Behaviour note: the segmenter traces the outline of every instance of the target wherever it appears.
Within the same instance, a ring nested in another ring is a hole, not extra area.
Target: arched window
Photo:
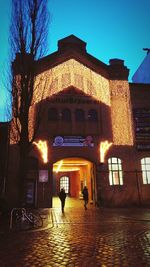
[[[51,121],[57,121],[58,119],[58,110],[55,108],[49,108],[48,113],[48,120]]]
[[[69,177],[67,176],[62,176],[60,179],[60,191],[63,187],[64,188],[66,193],[68,194],[69,192]]]
[[[98,119],[97,111],[94,109],[92,109],[88,111],[88,120],[91,121],[97,121]]]
[[[108,159],[109,175],[109,181],[110,185],[123,185],[123,179],[122,164],[121,159],[114,157]]]
[[[143,184],[150,184],[150,157],[146,157],[146,158],[141,159],[142,177],[143,175]]]
[[[81,109],[76,109],[75,112],[75,120],[78,121],[84,121],[85,119],[84,111]]]
[[[65,108],[65,109],[62,110],[62,120],[65,121],[71,121],[71,113],[70,109]]]

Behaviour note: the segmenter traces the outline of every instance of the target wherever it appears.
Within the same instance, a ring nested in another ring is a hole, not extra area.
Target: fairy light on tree
[[[105,160],[105,156],[107,152],[112,145],[112,142],[109,143],[106,139],[106,141],[100,143],[100,162],[103,163],[104,163]]]
[[[44,163],[47,163],[48,161],[48,151],[47,142],[45,141],[40,140],[37,142],[33,142],[33,144],[35,144],[38,148],[40,152]]]

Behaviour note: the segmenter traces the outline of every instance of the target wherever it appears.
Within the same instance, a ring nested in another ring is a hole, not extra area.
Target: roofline
[[[81,53],[72,49],[70,49],[70,50],[62,52],[59,51],[59,50],[38,60],[36,62],[37,67],[36,69],[36,73],[39,74],[49,69],[57,66],[62,63],[71,59],[75,59],[76,60],[85,66],[89,68],[99,74],[100,74],[106,78],[109,78],[108,67],[108,65],[104,63],[90,54],[86,52],[81,54]]]
[[[133,86],[131,85],[139,87],[142,86],[150,87],[150,83],[137,83],[133,82],[135,83],[131,82],[130,81],[129,85]]]
[[[70,36],[58,41],[58,49],[56,52],[34,61],[35,65],[35,75],[37,75],[55,67],[71,59],[73,59],[100,75],[109,80],[128,80],[129,73],[129,69],[124,65],[124,60],[118,59],[119,58],[114,58],[109,60],[109,65],[106,64],[101,61],[90,54],[86,52],[86,43],[75,36],[74,35],[70,35]],[[13,63],[13,68],[15,76],[16,75],[20,73],[21,58],[21,54],[16,54],[16,57]],[[28,68],[28,64],[31,64],[33,59],[32,58],[30,54],[26,54],[24,58],[26,68]]]

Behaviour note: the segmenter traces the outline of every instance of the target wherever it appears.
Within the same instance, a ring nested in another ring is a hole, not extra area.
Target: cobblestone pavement
[[[0,234],[0,267],[71,267],[133,267],[150,267],[150,210],[134,209],[110,209],[89,207],[86,212],[82,207],[78,207],[74,208],[66,207],[64,215],[62,214],[58,206],[50,211],[49,223],[48,227],[39,231],[21,232],[7,232]]]

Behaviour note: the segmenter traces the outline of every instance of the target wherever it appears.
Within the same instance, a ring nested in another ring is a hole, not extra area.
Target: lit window
[[[150,184],[150,158],[148,157],[144,158],[141,160],[142,175],[143,177],[143,184]]]
[[[75,117],[76,121],[84,121],[85,117],[84,115],[84,111],[81,109],[76,109],[75,113]]]
[[[58,112],[56,108],[50,108],[48,111],[48,120],[51,121],[57,121],[58,119]]]
[[[91,121],[97,121],[98,119],[97,111],[93,109],[92,109],[88,111],[88,120]]]
[[[123,185],[123,179],[122,164],[121,160],[118,158],[113,157],[108,159],[109,175],[109,179],[110,185]]]
[[[63,187],[65,191],[68,195],[69,191],[69,177],[65,176],[62,176],[60,179],[60,191]]]
[[[62,112],[62,120],[65,121],[71,121],[71,111],[70,110],[66,108],[67,109],[63,109]]]

